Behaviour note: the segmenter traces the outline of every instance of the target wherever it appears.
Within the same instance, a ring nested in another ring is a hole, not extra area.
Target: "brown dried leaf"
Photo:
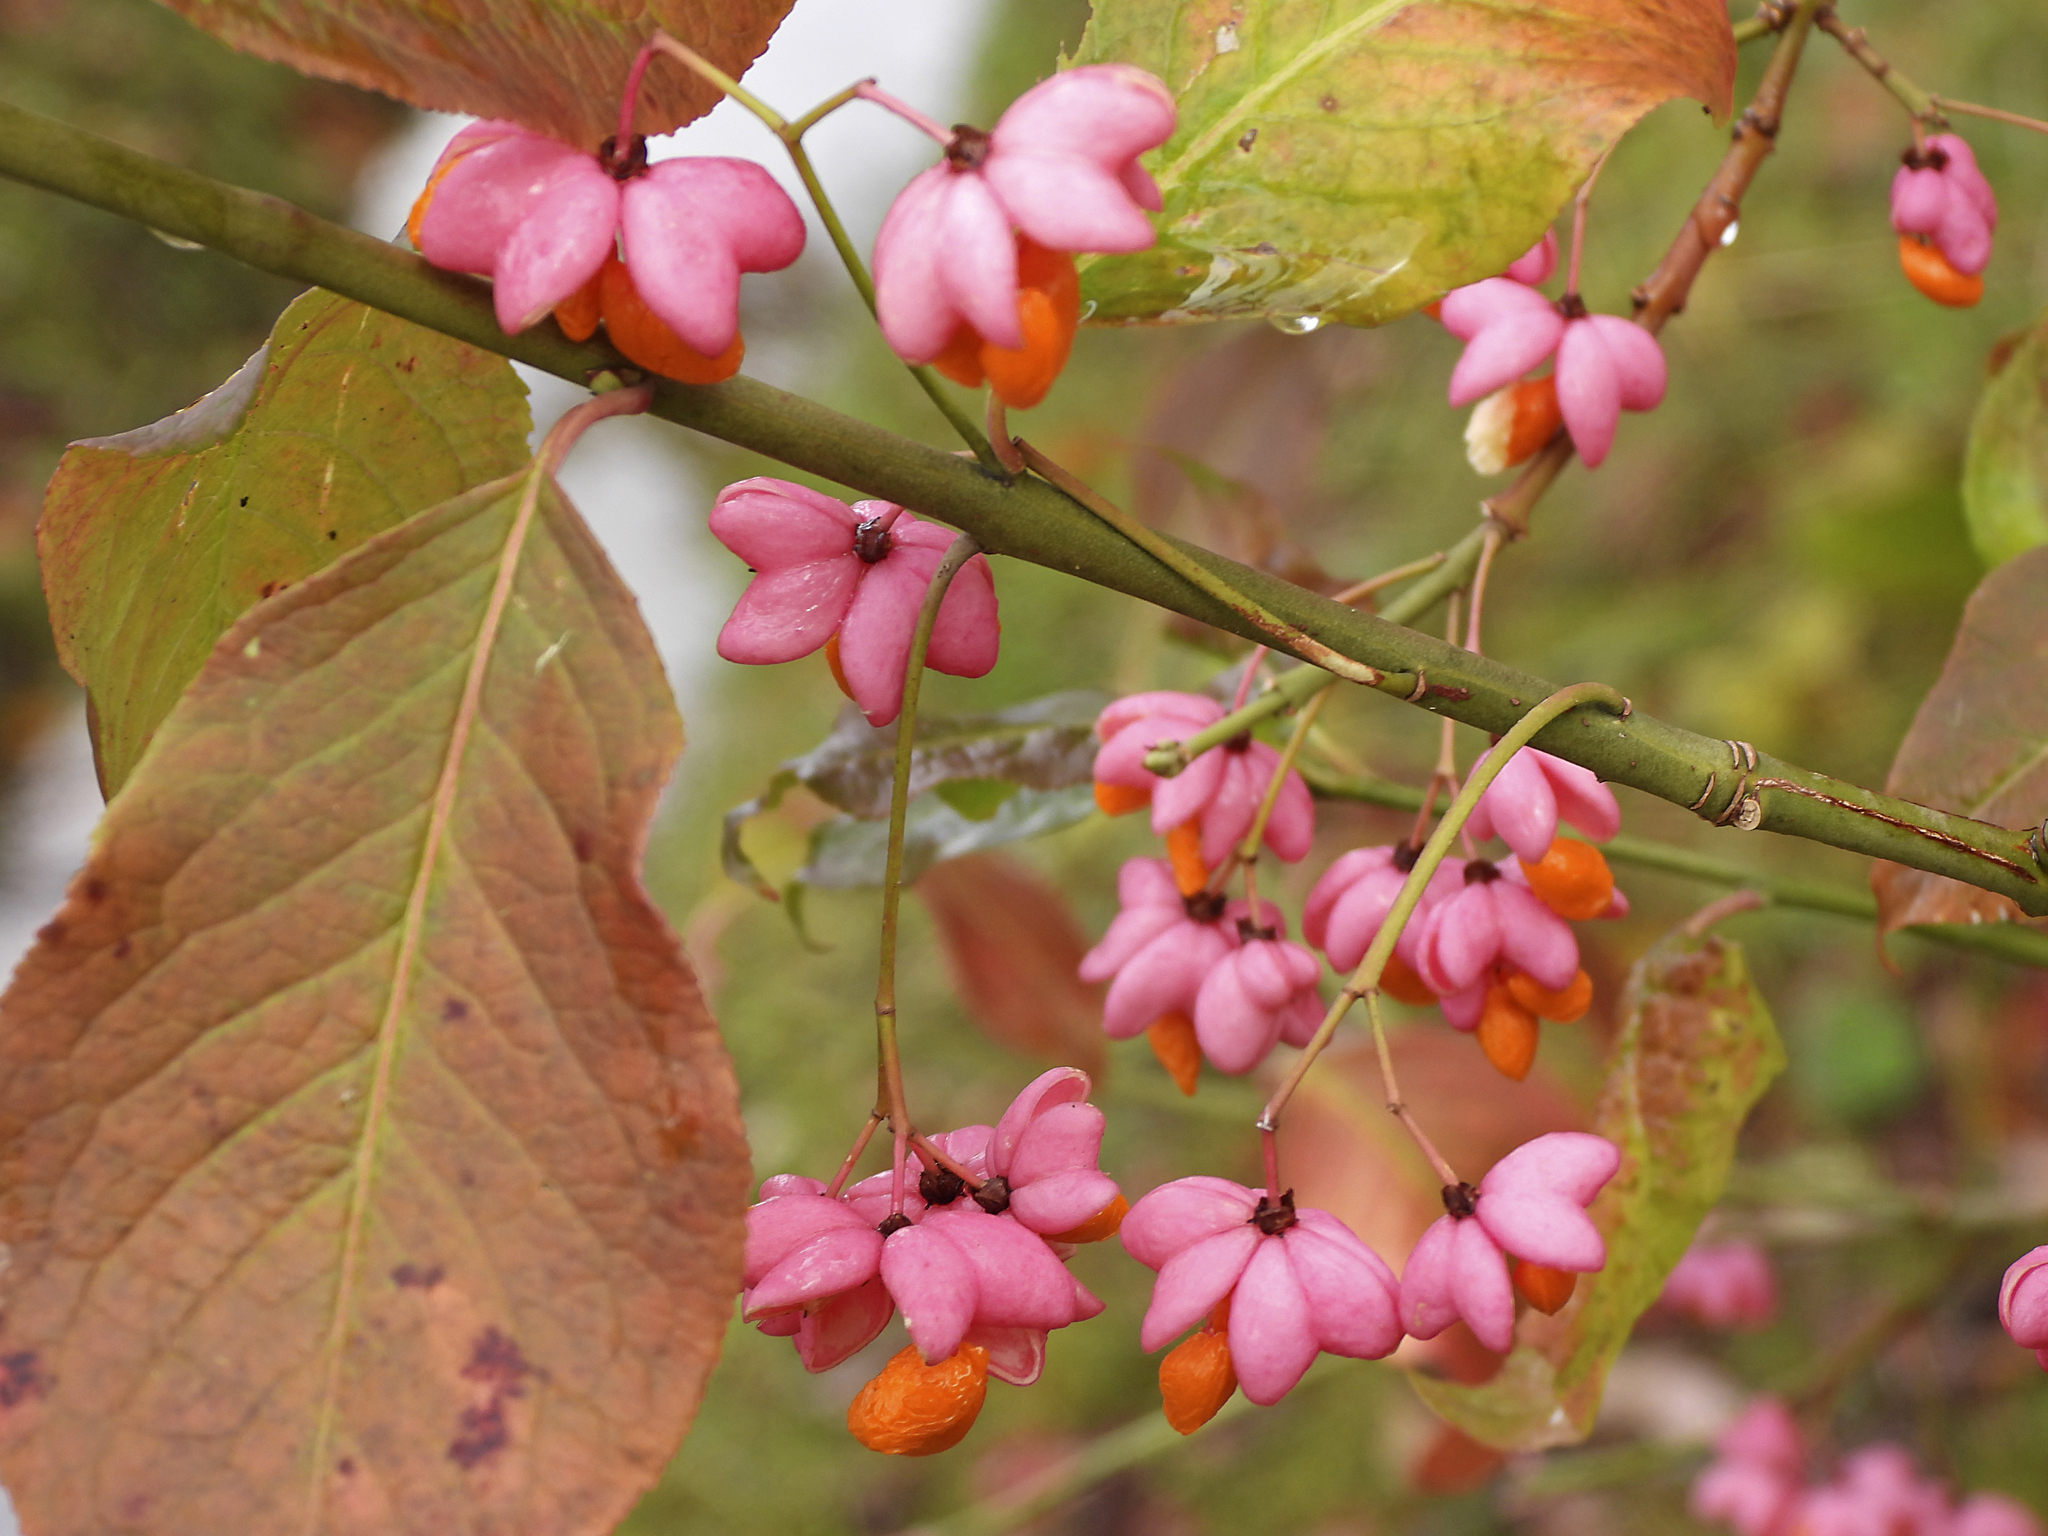
[[[337,0],[165,0],[183,17],[234,47],[310,74],[366,88],[423,108],[509,119],[592,150],[615,130],[620,93],[634,54],[656,28],[667,31],[732,76],[739,76],[765,47],[793,0],[442,0],[382,0],[344,5]],[[640,92],[635,127],[642,133],[666,133],[708,112],[721,97],[717,90],[677,64],[657,59]]]
[[[1089,943],[1059,891],[1017,859],[986,852],[936,863],[924,872],[914,887],[934,921],[954,987],[969,1015],[991,1040],[1021,1054],[1099,1074],[1107,1056],[1101,1024],[1101,989],[1080,983],[1075,972]]]
[[[599,1536],[651,1485],[681,1438],[715,1355],[737,1278],[748,1168],[730,1067],[675,939],[643,892],[637,868],[650,814],[680,746],[680,725],[634,602],[554,484],[526,473],[481,487],[379,536],[236,622],[108,811],[87,864],[0,1003],[0,1233],[12,1256],[0,1279],[0,1471],[29,1529],[40,1532]]]
[[[2038,826],[2048,814],[2048,545],[2022,552],[1989,573],[1970,599],[1942,674],[1918,710],[1895,759],[1886,787],[1887,793],[2001,826]],[[1878,860],[1870,877],[1879,905],[1878,942],[1900,927],[1917,924],[2021,920],[2020,910],[2010,899],[1946,878]]]

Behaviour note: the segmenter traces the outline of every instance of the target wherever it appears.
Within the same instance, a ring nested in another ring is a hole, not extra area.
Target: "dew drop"
[[[1718,244],[1723,248],[1730,246],[1735,242],[1739,229],[1739,221],[1732,221],[1721,234]]]
[[[1319,315],[1274,315],[1268,317],[1268,323],[1275,329],[1287,335],[1307,335],[1319,329],[1324,322]]]

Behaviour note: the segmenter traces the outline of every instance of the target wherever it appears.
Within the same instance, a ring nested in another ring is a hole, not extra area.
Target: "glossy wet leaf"
[[[378,91],[420,108],[516,121],[592,151],[615,130],[620,94],[633,56],[655,29],[663,29],[737,77],[766,46],[792,0],[445,0],[437,5],[424,0],[165,0],[178,13],[237,49],[319,76]],[[664,133],[705,114],[720,100],[718,91],[678,65],[658,60],[640,91],[636,128],[642,133]]]
[[[2048,540],[2048,337],[2041,322],[2000,344],[1972,422],[1962,482],[1963,505],[1973,544],[1987,565],[1995,565]]]
[[[1165,195],[1157,245],[1146,252],[1094,259],[1083,271],[1083,292],[1097,322],[1306,316],[1372,325],[1406,314],[1451,288],[1498,272],[1536,240],[1607,147],[1654,105],[1688,95],[1725,114],[1730,104],[1736,52],[1723,0],[1357,0],[1249,7],[1225,0],[1098,0],[1075,62],[1127,61],[1159,74],[1180,102],[1176,136],[1147,160]]]
[[[1785,1051],[1739,947],[1712,935],[1697,940],[1678,930],[1658,943],[1631,972],[1625,1024],[1613,1049],[1593,1129],[1621,1147],[1621,1168],[1589,1208],[1608,1245],[1605,1269],[1580,1278],[1574,1297],[1555,1318],[1526,1310],[1518,1323],[1515,1348],[1493,1380],[1473,1387],[1418,1374],[1410,1377],[1426,1403],[1473,1439],[1502,1450],[1528,1451],[1577,1442],[1591,1432],[1609,1370],[1641,1313],[1651,1305],[1709,1209],[1721,1198],[1746,1114],[1785,1065]]]
[[[989,715],[919,718],[911,765],[912,839],[921,843],[920,863],[905,866],[909,878],[946,847],[968,852],[1071,823],[1092,808],[1091,796],[1076,810],[1074,796],[1051,793],[1089,784],[1096,744],[1091,727],[1109,697],[1091,689],[1048,695]],[[762,794],[726,813],[721,856],[728,876],[772,898],[775,893],[746,855],[741,839],[746,821],[775,809],[790,790],[802,786],[855,821],[883,821],[888,815],[896,745],[896,727],[872,728],[851,704],[842,710],[830,735],[811,751],[782,764]],[[861,874],[870,837],[861,828],[834,822],[817,835],[811,866],[833,871],[814,883],[837,885],[880,884],[880,865],[874,863],[872,879]]]
[[[1891,794],[2002,827],[2038,826],[2048,814],[2048,545],[2021,552],[1990,573],[1972,595],[1940,677],[1921,705],[1894,761],[1885,789]],[[1879,860],[1873,867],[1872,884],[1879,903],[1879,937],[1911,924],[2018,920],[2020,911],[2010,899],[1949,879]]]
[[[0,1232],[11,1258],[0,1278],[0,1476],[33,1532],[592,1536],[610,1531],[675,1451],[716,1351],[736,1284],[748,1170],[730,1067],[676,940],[644,893],[637,870],[650,816],[680,746],[680,725],[635,603],[553,484],[521,473],[428,510],[246,614],[224,638],[97,831],[91,856],[0,1002]],[[537,510],[520,544],[518,508],[530,488]]]
[[[228,382],[186,411],[126,434],[72,445],[47,490],[39,538],[43,580],[61,661],[89,693],[102,786],[111,795],[126,781],[147,744],[227,627],[259,600],[290,587],[411,514],[514,470],[525,460],[529,418],[524,389],[506,360],[322,291],[298,298],[279,319],[268,343]]]

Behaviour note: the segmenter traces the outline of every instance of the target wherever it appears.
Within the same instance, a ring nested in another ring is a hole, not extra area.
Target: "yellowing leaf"
[[[1731,97],[1736,52],[1724,0],[1347,0],[1248,6],[1241,0],[1098,0],[1075,63],[1130,62],[1158,74],[1180,102],[1176,136],[1148,160],[1165,197],[1157,245],[1145,252],[1097,259],[1084,268],[1083,291],[1096,321],[1319,317],[1370,326],[1408,313],[1452,287],[1498,273],[1536,239],[1606,149],[1655,104],[1688,95],[1725,114]]]
[[[311,74],[370,89],[422,108],[516,121],[592,151],[615,130],[620,97],[631,60],[655,29],[664,29],[732,76],[739,76],[766,46],[792,0],[420,0],[165,0],[182,16],[236,48]],[[665,133],[708,112],[720,98],[718,90],[676,64],[657,60],[641,90],[635,128],[642,133]]]
[[[609,1531],[677,1447],[716,1351],[737,1281],[748,1168],[729,1065],[675,938],[645,896],[636,870],[649,818],[680,745],[680,726],[634,603],[554,484],[531,470],[434,507],[255,609],[226,634],[99,829],[91,856],[0,1006],[0,1445],[0,1476],[33,1532],[590,1536]]]
[[[1695,938],[1680,930],[1666,937],[1639,962],[1629,980],[1627,1018],[1610,1060],[1594,1129],[1622,1149],[1621,1167],[1589,1209],[1607,1244],[1606,1267],[1580,1279],[1573,1298],[1556,1317],[1526,1311],[1518,1323],[1515,1348],[1495,1378],[1475,1387],[1420,1375],[1410,1376],[1423,1400],[1463,1433],[1498,1450],[1528,1451],[1577,1442],[1591,1431],[1609,1370],[1642,1312],[1648,1308],[1725,1186],[1739,1131],[1751,1107],[1785,1065],[1784,1049],[1738,946],[1715,937]]]
[[[1984,562],[1993,566],[2027,549],[2048,542],[2048,330],[2048,321],[2042,321],[2002,342],[1993,354],[1990,373],[1973,418],[1961,486],[1964,510],[1974,546]]]
[[[234,377],[196,405],[148,428],[71,446],[50,483],[37,538],[59,659],[88,692],[103,790],[112,795],[125,782],[157,727],[205,662],[219,636],[251,605],[291,586],[411,514],[516,469],[525,459],[529,420],[524,389],[505,360],[325,292],[303,295],[282,314],[269,341]]]
[[[1999,826],[2039,826],[2048,813],[2048,546],[2036,546],[2014,556],[1992,571],[1971,596],[1942,674],[1916,713],[1887,779],[1887,793]],[[1879,902],[1879,942],[1897,928],[1917,924],[2018,920],[2022,914],[2013,900],[1943,877],[1880,860],[1872,866],[1872,885]]]

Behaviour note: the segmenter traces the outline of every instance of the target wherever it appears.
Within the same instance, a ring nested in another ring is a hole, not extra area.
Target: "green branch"
[[[224,252],[262,270],[305,281],[570,380],[631,371],[608,347],[570,343],[550,322],[511,338],[499,332],[484,283],[435,269],[413,254],[319,219],[283,201],[218,182],[21,109],[0,103],[0,173]],[[1269,636],[1042,481],[1004,483],[955,455],[903,438],[747,378],[710,387],[659,384],[652,413],[973,533],[987,551],[1056,569],[1264,644]],[[1714,824],[1775,831],[1891,860],[2009,896],[2030,914],[2048,914],[2048,880],[2029,835],[1910,804],[1636,713],[1624,718],[1582,709],[1544,728],[1533,745],[1618,782],[1693,810]],[[1483,730],[1501,734],[1554,689],[1551,684],[1189,545],[1188,553],[1260,607],[1363,666],[1418,675],[1411,703]]]
[[[1610,864],[1649,869],[1728,888],[1754,890],[1770,905],[1826,913],[1868,923],[1878,918],[1877,900],[1869,890],[1769,874],[1667,843],[1623,835],[1598,845]],[[2010,923],[1914,925],[1898,931],[1933,942],[1984,954],[2010,962],[2048,969],[2048,933]],[[1304,778],[1316,794],[1410,812],[1420,809],[1425,794],[1412,786],[1378,778],[1341,772],[1310,760],[1299,765]]]

